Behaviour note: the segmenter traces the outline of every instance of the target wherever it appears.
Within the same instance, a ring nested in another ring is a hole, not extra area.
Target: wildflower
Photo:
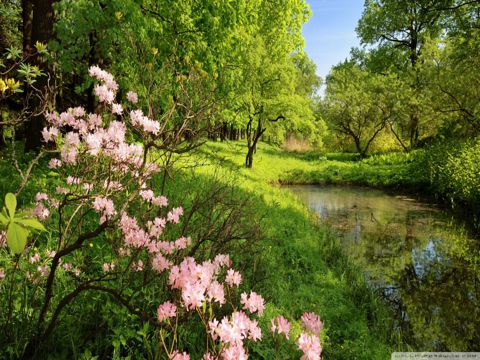
[[[130,91],[125,95],[127,96],[127,100],[132,103],[135,104],[138,102],[138,96],[136,92]]]
[[[176,207],[178,208],[173,208],[167,215],[167,219],[169,222],[178,224],[179,222],[179,218],[182,214],[183,216],[183,208],[181,207]]]
[[[302,333],[297,341],[298,348],[305,354],[301,358],[301,360],[319,360],[322,350],[318,336],[313,335],[309,335],[305,333]]]
[[[250,296],[249,296],[245,293],[241,293],[241,303],[245,306],[243,307],[251,312],[251,313],[258,312],[259,315],[262,315],[265,307],[264,304],[264,300],[261,296],[254,292],[250,292]]]
[[[100,85],[96,84],[94,88],[94,92],[97,97],[98,97],[100,102],[105,102],[111,104],[114,100],[114,93],[105,85]]]
[[[323,326],[323,324],[318,315],[312,312],[305,312],[302,316],[301,318],[302,324],[305,330],[309,331],[313,334],[319,335],[317,334],[322,330]]]
[[[156,271],[160,273],[167,269],[171,268],[172,264],[171,262],[162,255],[157,253],[152,262],[152,268]]]
[[[167,301],[159,306],[157,310],[157,316],[159,321],[161,322],[171,317],[175,317],[176,316],[176,312],[177,306],[172,303]]]
[[[279,334],[283,333],[284,334],[285,334],[286,339],[289,339],[290,326],[291,326],[289,321],[282,316],[278,316],[278,317],[271,320],[271,330],[273,334],[276,332]]]
[[[113,105],[112,103],[112,113],[117,115],[121,115],[123,113],[123,109],[121,105],[121,104],[114,103]]]
[[[52,250],[48,250],[47,248],[46,253],[47,257],[51,258],[55,257],[56,253],[56,251]]]
[[[185,352],[181,353],[177,351],[175,351],[172,355],[171,359],[174,360],[190,360],[190,356]]]
[[[40,261],[40,255],[37,253],[34,254],[34,255],[29,258],[29,262],[32,264],[33,264]]]
[[[104,263],[102,266],[103,271],[105,272],[109,272],[114,270],[115,266],[116,265],[112,262],[113,263]]]
[[[0,280],[3,280],[5,277],[5,273],[3,269],[1,267],[0,270]]]
[[[41,131],[44,142],[55,141],[59,134],[59,132],[58,128],[54,127],[51,127],[49,128],[46,127]]]
[[[44,205],[40,203],[38,204],[37,204],[33,211],[33,215],[39,219],[40,220],[44,220],[49,217],[50,213],[49,209],[44,206]]]
[[[164,196],[160,196],[158,197],[153,197],[151,200],[153,205],[159,206],[161,207],[165,207],[168,205],[168,201],[166,197]]]
[[[216,281],[213,281],[209,286],[207,289],[207,294],[210,302],[211,301],[216,301],[220,304],[224,304],[225,302],[225,296],[224,289],[223,285],[222,285]]]
[[[49,161],[48,166],[51,169],[56,169],[60,167],[61,167],[62,163],[61,160],[54,158]]]
[[[101,214],[100,223],[101,223],[105,222],[108,218],[115,215],[116,213],[114,206],[114,204],[112,200],[106,197],[97,196],[94,199],[92,206],[94,210]]]
[[[42,193],[38,192],[35,196],[35,201],[38,202],[45,201],[43,200],[48,200],[48,195],[46,193]]]
[[[232,287],[234,286],[238,287],[242,281],[242,277],[240,273],[232,269],[228,269],[230,270],[227,270],[227,275],[225,280],[228,285]]]

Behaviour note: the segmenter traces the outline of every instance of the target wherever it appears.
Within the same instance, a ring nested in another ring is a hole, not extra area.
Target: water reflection
[[[466,236],[447,215],[431,205],[420,203],[410,198],[390,195],[378,190],[343,187],[291,186],[291,190],[326,222],[338,231],[342,244],[346,251],[363,270],[376,290],[380,292],[394,310],[398,331],[402,334],[404,341],[418,351],[480,351],[480,345],[480,275],[480,259],[479,242]]]

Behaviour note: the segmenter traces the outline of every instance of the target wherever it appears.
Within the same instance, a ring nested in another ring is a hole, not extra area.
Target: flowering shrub
[[[260,341],[264,336],[257,320],[265,310],[265,300],[255,292],[239,292],[243,276],[232,267],[229,255],[219,254],[212,259],[199,262],[188,252],[192,240],[174,225],[179,224],[184,211],[181,206],[172,207],[165,195],[155,192],[154,175],[161,170],[158,160],[163,154],[152,151],[161,140],[165,125],[144,115],[142,110],[131,108],[139,99],[133,91],[127,93],[128,104],[117,103],[118,85],[111,74],[93,65],[88,73],[98,81],[93,90],[102,107],[102,114],[89,114],[80,106],[61,113],[51,112],[45,114],[48,124],[42,131],[44,143],[56,143],[59,156],[50,160],[47,167],[60,179],[56,191],[36,193],[32,214],[48,226],[50,239],[36,238],[13,249],[19,254],[8,268],[0,270],[0,281],[11,281],[13,290],[19,288],[18,279],[24,275],[29,282],[43,288],[40,293],[35,292],[27,305],[37,318],[27,333],[24,357],[34,357],[57,326],[59,317],[69,304],[83,292],[101,292],[107,294],[142,321],[157,329],[159,351],[171,359],[190,359],[189,355],[183,350],[178,334],[182,324],[199,319],[205,330],[205,345],[203,359],[248,359],[248,343]],[[295,342],[303,353],[301,359],[319,359],[321,352],[319,335],[322,325],[319,317],[312,313],[305,313],[301,320],[303,331]],[[281,335],[290,340],[290,323],[282,316],[271,321],[271,336]],[[9,323],[19,322],[20,312],[11,307],[16,292],[11,290],[5,317]],[[155,287],[158,298],[146,307],[140,295],[150,286]],[[5,234],[0,234],[0,242],[4,242]],[[68,281],[61,280],[60,275],[68,277]]]

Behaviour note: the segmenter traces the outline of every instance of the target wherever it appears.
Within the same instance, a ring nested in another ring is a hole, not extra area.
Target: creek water
[[[469,236],[463,229],[462,222],[434,205],[420,202],[407,196],[394,196],[378,190],[368,188],[300,185],[287,187],[302,201],[336,232],[345,252],[363,272],[374,291],[378,292],[392,310],[394,331],[413,351],[480,351],[480,241]]]

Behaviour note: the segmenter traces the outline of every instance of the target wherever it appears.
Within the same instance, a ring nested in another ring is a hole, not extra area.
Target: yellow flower
[[[15,79],[11,78],[9,79],[7,79],[6,84],[11,91],[13,92],[17,90],[20,86],[21,85],[19,81],[15,81]]]
[[[119,21],[122,19],[123,15],[124,14],[120,11],[116,11],[118,12],[115,12],[115,16],[118,22]]]
[[[155,57],[158,53],[158,48],[152,48],[152,53]]]
[[[38,53],[42,53],[46,51],[47,47],[48,46],[38,41],[35,43],[35,47]]]
[[[1,80],[0,78],[0,92],[3,92],[1,93],[5,92],[8,88],[8,87],[2,78]]]

